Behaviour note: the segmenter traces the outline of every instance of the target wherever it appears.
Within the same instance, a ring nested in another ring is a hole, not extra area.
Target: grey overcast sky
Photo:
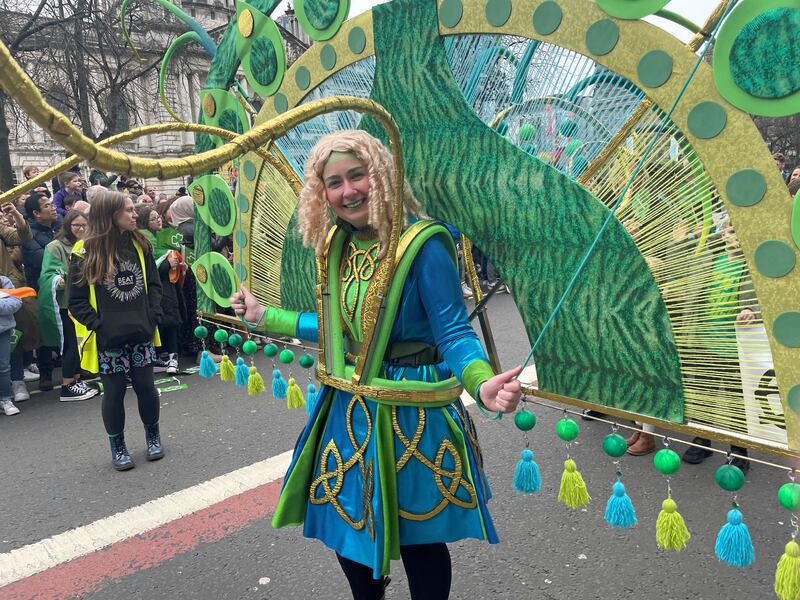
[[[664,7],[668,10],[682,15],[702,27],[702,25],[718,3],[716,0],[672,0]],[[680,26],[660,18],[647,18],[647,20],[663,28],[686,43],[693,35]],[[351,0],[349,19],[365,11],[378,4],[381,4],[389,0]],[[288,0],[282,0],[273,15],[278,16],[284,13],[288,4]]]

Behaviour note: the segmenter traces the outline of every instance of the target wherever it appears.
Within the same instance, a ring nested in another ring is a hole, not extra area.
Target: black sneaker
[[[153,365],[153,373],[163,373],[167,371],[168,366],[168,362],[158,358],[152,360],[151,364]]]
[[[695,446],[690,446],[682,456],[682,460],[690,464],[699,464],[714,453],[710,450]],[[692,443],[710,448],[711,444],[710,440],[697,437],[692,440]]]
[[[595,420],[597,418],[604,418],[608,415],[599,411],[591,409],[584,409],[582,412],[582,420],[587,421]]]
[[[740,456],[738,456],[733,458],[731,462],[732,465],[738,467],[745,475],[748,473],[750,466],[750,461],[743,458],[738,457],[741,456],[749,456],[746,448],[731,445],[731,452]]]
[[[89,399],[99,393],[97,389],[88,387],[86,384],[80,381],[76,381],[69,385],[62,386],[59,401],[66,402],[77,401]]]

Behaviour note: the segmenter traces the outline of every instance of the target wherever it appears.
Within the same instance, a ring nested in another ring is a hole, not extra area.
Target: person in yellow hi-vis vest
[[[159,345],[157,327],[161,314],[162,288],[152,253],[152,246],[137,229],[135,208],[130,197],[122,193],[107,191],[98,194],[93,203],[87,236],[73,247],[70,269],[72,283],[69,311],[80,326],[78,333],[82,368],[99,374],[104,387],[102,414],[105,427],[110,440],[113,466],[118,470],[127,470],[134,466],[124,441],[126,374],[130,377],[138,400],[139,413],[145,428],[148,461],[164,457],[159,430],[159,396],[154,384],[152,362],[156,357],[154,342]]]

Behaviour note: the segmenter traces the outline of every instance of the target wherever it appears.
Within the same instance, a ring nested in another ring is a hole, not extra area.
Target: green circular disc
[[[782,485],[778,492],[778,498],[780,505],[792,512],[796,512],[800,507],[800,484],[793,482]]]
[[[214,333],[214,338],[216,342],[223,343],[228,340],[229,335],[227,331],[223,329],[217,329]]]
[[[323,46],[320,52],[320,62],[323,67],[324,68],[329,71],[335,68],[337,60],[337,56],[336,51],[332,45],[329,43]]]
[[[726,184],[726,193],[730,201],[734,204],[741,207],[747,207],[752,206],[761,201],[765,194],[767,189],[767,185],[766,180],[761,173],[753,169],[743,169],[736,172],[730,176]]]
[[[235,267],[236,276],[240,279],[238,280],[243,282],[247,280],[247,270],[245,266],[240,262],[238,262]]]
[[[247,355],[255,354],[258,348],[256,342],[252,340],[246,340],[242,345],[242,352]]]
[[[790,409],[795,413],[800,415],[800,384],[795,384],[789,391],[787,395],[787,402]]]
[[[366,46],[366,35],[364,31],[361,27],[353,27],[348,35],[348,45],[351,51],[355,54],[361,54],[364,50]]]
[[[229,345],[235,348],[239,348],[243,343],[243,339],[241,335],[236,333],[230,335],[228,341]]]
[[[725,109],[720,105],[713,101],[703,101],[694,106],[690,111],[688,117],[688,127],[690,132],[695,136],[702,139],[709,139],[718,135],[725,127],[727,120],[727,115]]]
[[[271,343],[267,343],[263,348],[263,352],[265,356],[270,357],[275,357],[278,353],[278,349],[277,345]]]
[[[759,245],[755,252],[754,258],[756,267],[761,274],[768,277],[779,278],[785,276],[794,269],[796,262],[795,254],[791,247],[785,242],[778,240],[767,240]]]
[[[443,25],[448,28],[454,28],[460,21],[463,15],[463,5],[461,0],[443,0],[439,7],[439,17]]]
[[[243,169],[244,175],[247,179],[253,181],[256,177],[257,171],[254,163],[249,160],[245,160],[243,165]]]
[[[797,37],[791,35],[797,28],[797,4],[791,0],[750,0],[741,2],[731,11],[721,27],[714,44],[713,73],[716,87],[726,100],[738,108],[751,114],[774,117],[787,116],[797,113],[800,102],[800,71],[797,67],[800,50],[797,43]],[[764,97],[756,94],[772,93],[773,97]],[[775,94],[786,94],[775,98]]]
[[[303,29],[312,40],[319,41],[327,40],[333,37],[347,18],[350,8],[350,0],[302,0],[294,3],[294,7],[297,20]]]
[[[596,0],[596,3],[609,15],[622,19],[635,20],[654,13],[663,8],[670,0]]]
[[[315,361],[314,357],[311,355],[306,353],[301,356],[298,360],[299,365],[303,368],[309,369],[314,365]]]
[[[718,486],[724,490],[733,492],[738,490],[744,485],[745,479],[743,471],[734,465],[730,464],[724,464],[717,469],[715,473],[715,479]]]
[[[297,87],[301,90],[307,90],[310,85],[311,79],[310,73],[307,67],[302,66],[297,69],[295,76],[295,80]]]
[[[558,437],[562,440],[568,442],[577,438],[579,434],[579,426],[574,420],[567,418],[563,418],[557,423],[556,432]]]
[[[656,469],[663,474],[670,475],[678,471],[680,467],[680,458],[678,454],[672,450],[667,448],[664,448],[656,453],[653,460]]]
[[[560,25],[563,17],[562,11],[559,5],[555,1],[549,0],[540,5],[533,13],[533,25],[536,32],[541,35],[549,35],[556,31]]]
[[[640,60],[637,67],[637,75],[642,84],[651,88],[656,88],[661,86],[668,80],[672,73],[673,65],[673,60],[671,56],[662,50],[653,50],[644,55]]]
[[[240,248],[244,248],[247,244],[247,236],[244,231],[240,229],[236,234],[235,239],[236,243]]]
[[[249,212],[250,206],[249,199],[243,194],[239,194],[237,198],[238,208],[239,212],[244,213],[242,214]]]
[[[532,429],[536,424],[536,419],[535,415],[531,412],[526,410],[521,410],[516,413],[514,419],[515,426],[522,431],[528,431]]]
[[[294,359],[295,355],[293,351],[289,349],[285,349],[280,352],[279,358],[280,362],[286,364],[290,364]]]
[[[605,55],[612,51],[616,45],[619,39],[619,28],[614,22],[608,19],[603,19],[592,24],[588,29],[585,36],[585,44],[590,53],[600,56]]]
[[[618,434],[614,433],[606,436],[605,437],[602,444],[604,452],[611,457],[618,458],[624,455],[627,451],[627,444],[624,438]]]
[[[778,316],[773,323],[773,334],[776,340],[785,346],[793,348],[800,348],[800,312],[794,311],[787,311]]]
[[[250,50],[250,64],[253,76],[259,84],[266,87],[272,84],[278,74],[279,66],[278,55],[273,45],[269,39],[265,37],[255,39],[252,43]]]
[[[490,24],[495,27],[503,27],[510,17],[512,9],[512,5],[511,0],[488,0],[485,9],[485,17]]]
[[[194,328],[194,336],[199,339],[205,339],[208,335],[208,329],[204,326],[201,325]]]
[[[273,98],[273,103],[275,110],[278,114],[282,114],[288,110],[288,101],[286,97],[283,93],[277,93]]]

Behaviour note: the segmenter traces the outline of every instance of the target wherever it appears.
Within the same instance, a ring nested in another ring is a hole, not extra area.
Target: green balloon
[[[678,454],[670,449],[666,448],[656,452],[653,460],[656,469],[663,474],[670,475],[678,471],[680,467],[680,458]]]
[[[526,410],[522,410],[517,412],[514,418],[514,421],[517,428],[523,431],[528,431],[532,429],[536,424],[536,418],[534,414]]]
[[[229,336],[228,341],[229,345],[235,348],[239,348],[243,343],[243,339],[241,335],[234,333]]]
[[[733,492],[738,490],[744,485],[745,477],[741,469],[734,465],[730,464],[726,464],[719,467],[715,473],[715,479],[720,488],[724,490]]]
[[[250,355],[254,354],[257,350],[257,345],[255,341],[251,340],[246,340],[242,346],[242,350],[246,355]]]
[[[616,458],[623,456],[627,450],[627,445],[625,439],[619,434],[614,433],[606,436],[605,437],[602,444],[604,452],[610,456]]]
[[[264,346],[263,351],[264,355],[268,357],[275,357],[278,353],[278,348],[275,344],[269,343]]]
[[[300,366],[307,369],[313,366],[315,362],[314,357],[306,353],[301,356],[298,361]]]
[[[208,330],[205,326],[199,325],[201,326],[197,326],[194,330],[194,336],[199,339],[205,339],[208,335]]]
[[[784,484],[778,491],[778,500],[783,507],[792,512],[797,512],[800,508],[800,484],[792,482]]]
[[[574,420],[567,418],[563,418],[558,423],[556,429],[556,433],[561,440],[568,442],[577,438],[579,434],[579,426]]]
[[[222,329],[217,329],[214,333],[214,338],[218,343],[223,343],[227,341],[229,336],[226,330]]]
[[[279,358],[280,362],[285,364],[289,364],[293,361],[295,356],[293,351],[288,349],[284,349],[284,350],[280,352]]]

